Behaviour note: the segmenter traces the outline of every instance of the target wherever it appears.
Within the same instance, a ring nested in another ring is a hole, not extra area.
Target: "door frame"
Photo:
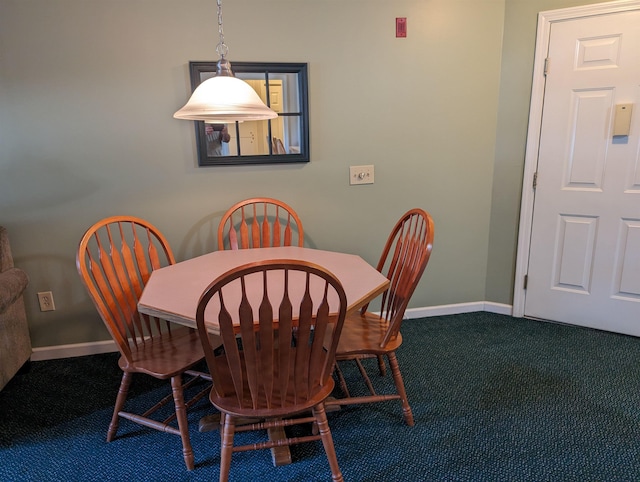
[[[524,282],[528,269],[535,192],[533,188],[534,176],[537,169],[539,146],[545,86],[544,68],[548,52],[551,26],[555,22],[577,19],[606,14],[640,10],[640,0],[617,0],[617,1],[539,12],[538,20],[533,75],[524,167],[517,249],[512,313],[513,317],[523,317],[524,313],[526,293]]]

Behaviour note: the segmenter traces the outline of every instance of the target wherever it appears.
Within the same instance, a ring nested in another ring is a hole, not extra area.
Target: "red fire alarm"
[[[407,37],[407,18],[405,17],[397,17],[396,20],[396,38],[403,38]]]

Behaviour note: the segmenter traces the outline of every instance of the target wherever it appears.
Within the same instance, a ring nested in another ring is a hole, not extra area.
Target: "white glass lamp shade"
[[[259,96],[249,84],[233,76],[217,75],[201,83],[195,90],[186,105],[174,114],[174,118],[178,119],[202,121],[210,123],[229,123],[253,120],[264,120],[276,118],[277,114],[263,103]]]

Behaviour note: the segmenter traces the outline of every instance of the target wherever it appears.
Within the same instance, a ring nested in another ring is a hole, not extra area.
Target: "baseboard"
[[[474,302],[418,308],[410,308],[405,311],[405,319],[411,319],[438,316],[466,313],[477,312],[483,311],[492,313],[510,315],[512,314],[512,305],[481,301],[479,302]]]
[[[31,361],[40,361],[81,356],[98,354],[118,351],[115,342],[109,340],[104,341],[92,342],[42,347],[34,348],[31,357]]]
[[[412,319],[475,312],[483,311],[500,314],[512,315],[512,306],[504,304],[489,302],[471,302],[456,304],[444,305],[429,307],[407,309],[405,313],[405,319]],[[34,348],[31,358],[32,361],[40,361],[81,356],[98,354],[118,351],[116,345],[112,340],[103,341]]]

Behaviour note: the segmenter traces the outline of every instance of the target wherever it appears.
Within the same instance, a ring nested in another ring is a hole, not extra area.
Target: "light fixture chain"
[[[218,29],[219,37],[219,42],[216,47],[216,51],[221,58],[224,58],[228,53],[228,48],[224,41],[223,23],[222,16],[222,4],[221,0],[217,0]]]

